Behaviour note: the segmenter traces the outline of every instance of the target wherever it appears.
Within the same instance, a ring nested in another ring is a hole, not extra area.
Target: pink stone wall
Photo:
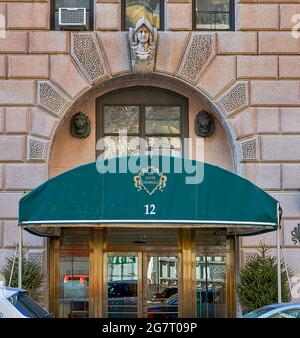
[[[291,238],[291,232],[300,221],[300,40],[292,36],[293,15],[300,15],[300,0],[241,0],[236,2],[236,30],[232,32],[191,32],[192,12],[191,0],[168,0],[166,4],[166,30],[158,33],[156,59],[153,74],[168,79],[164,82],[144,79],[146,83],[184,93],[189,99],[189,115],[190,135],[194,137],[193,122],[196,114],[203,106],[212,111],[218,120],[215,135],[205,141],[205,159],[231,170],[240,169],[240,173],[270,193],[281,202],[284,211],[283,222],[282,244],[287,251],[287,262],[295,266],[295,274],[300,274],[300,268],[295,263],[300,254],[300,242],[295,245]],[[16,222],[18,215],[18,201],[24,194],[50,177],[80,164],[95,160],[95,99],[107,90],[128,85],[132,77],[126,32],[121,32],[121,5],[119,0],[96,0],[95,5],[95,32],[80,33],[88,48],[84,54],[77,45],[79,33],[49,31],[49,1],[19,1],[0,1],[0,18],[5,18],[5,37],[0,36],[0,235],[0,267],[4,261],[4,257],[12,252],[10,225]],[[69,123],[72,113],[83,110],[90,118],[93,131],[87,140],[72,139],[69,132]],[[275,246],[273,234],[243,239],[241,259],[253,250],[261,238],[269,245]],[[28,237],[27,241],[32,250],[45,252],[45,243]],[[114,87],[106,85],[116,79]],[[200,154],[191,154],[195,159]]]

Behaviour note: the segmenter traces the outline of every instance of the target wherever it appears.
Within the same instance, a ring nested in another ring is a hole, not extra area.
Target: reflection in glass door
[[[59,294],[59,318],[80,318],[89,316],[89,257],[60,257]]]
[[[211,318],[226,317],[226,256],[211,256],[204,255],[196,257],[196,294],[197,314],[197,318]]]
[[[174,256],[161,256],[145,255],[144,260],[144,282],[143,284],[145,288],[144,293],[144,317],[151,318],[178,318],[178,309],[179,299],[178,295],[179,267],[178,257]]]
[[[139,285],[139,259],[138,255],[125,255],[127,256],[110,254],[107,257],[107,266],[106,273],[107,282],[105,287],[106,311],[106,316],[110,318],[134,318],[138,317],[138,307]]]

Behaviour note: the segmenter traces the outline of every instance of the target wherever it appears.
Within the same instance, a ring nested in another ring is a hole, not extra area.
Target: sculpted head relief
[[[152,26],[148,20],[143,17],[137,21],[135,28],[129,28],[129,38],[131,54],[131,59],[133,71],[140,72],[149,72],[153,71],[154,65],[155,51],[157,36],[157,32],[156,28]]]

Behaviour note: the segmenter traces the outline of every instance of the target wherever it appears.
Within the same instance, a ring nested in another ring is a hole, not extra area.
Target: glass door
[[[60,257],[59,290],[59,297],[58,301],[59,307],[59,318],[78,318],[89,317],[89,257],[64,257]]]
[[[144,278],[143,307],[144,311],[143,316],[147,318],[178,318],[180,306],[180,295],[179,291],[180,289],[179,285],[180,277],[180,264],[178,255],[172,255],[162,254],[158,255],[150,254],[145,254],[143,266]]]
[[[227,316],[226,287],[226,255],[211,255],[209,256],[204,254],[196,257],[196,312],[197,318],[212,318],[225,317]]]
[[[177,318],[179,313],[180,305],[179,283],[180,269],[180,264],[178,256],[163,254],[163,255],[144,253],[106,253],[104,259],[105,268],[104,271],[104,316],[110,318]]]
[[[104,284],[104,297],[105,301],[104,306],[104,316],[110,318],[135,318],[140,317],[141,308],[141,302],[138,300],[141,296],[141,282],[142,278],[141,267],[141,259],[140,254],[134,253],[109,253],[105,255]]]

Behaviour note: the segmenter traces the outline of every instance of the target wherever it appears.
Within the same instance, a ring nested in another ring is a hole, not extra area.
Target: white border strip
[[[42,221],[27,221],[21,222],[22,225],[39,224],[89,224],[93,223],[100,224],[105,223],[103,224],[109,223],[113,224],[116,223],[120,224],[129,223],[170,223],[193,224],[223,224],[234,225],[232,224],[241,225],[251,225],[272,226],[276,226],[276,223],[260,222],[233,221],[218,221],[196,220],[155,220],[122,220],[114,219],[112,220],[64,220]]]

